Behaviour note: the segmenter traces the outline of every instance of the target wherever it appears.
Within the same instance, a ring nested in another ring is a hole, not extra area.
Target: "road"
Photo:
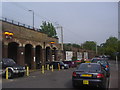
[[[71,69],[66,70],[68,69],[64,70],[59,70],[61,71],[55,70],[54,72],[48,71],[45,72],[45,74],[41,74],[41,72],[40,71],[36,71],[29,74],[31,75],[28,77],[27,76],[14,78],[15,79],[10,79],[8,80],[2,79],[2,88],[73,88],[72,85],[72,80],[71,82],[72,77],[72,75],[71,77],[73,70],[76,68],[69,68]],[[109,88],[118,88],[118,69],[116,69],[116,65],[114,61],[110,61],[111,75],[109,81]]]

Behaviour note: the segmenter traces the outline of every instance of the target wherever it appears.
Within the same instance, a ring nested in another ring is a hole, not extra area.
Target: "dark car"
[[[5,78],[6,72],[6,68],[8,68],[8,78],[14,78],[15,75],[24,76],[25,72],[25,67],[17,64],[16,63],[13,59],[7,58],[3,58],[0,62],[2,65],[2,76],[4,76]]]
[[[70,61],[63,61],[64,64],[68,64],[70,68],[71,66],[72,68],[77,66],[76,62]]]
[[[105,69],[107,73],[107,77],[111,76],[110,75],[110,66],[107,60],[105,59],[93,59],[92,58],[91,63],[100,63],[104,69]]]
[[[81,64],[80,64],[78,68],[73,72],[72,77],[72,81],[73,87],[80,86],[93,86],[97,87],[106,88],[107,77],[106,76],[106,72],[103,68],[102,70],[102,66],[100,64],[96,63],[83,63]]]
[[[69,68],[68,64],[65,64],[61,61],[54,61],[50,62],[50,67],[51,69],[52,64],[54,69],[58,69],[58,63],[60,65],[60,69],[68,69]]]

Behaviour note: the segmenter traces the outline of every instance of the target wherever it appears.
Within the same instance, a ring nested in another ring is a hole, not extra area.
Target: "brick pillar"
[[[32,55],[31,59],[32,57],[31,64],[31,69],[36,69],[36,65],[35,58],[35,48],[33,46],[32,51],[31,57]]]
[[[41,49],[41,65],[45,65],[44,64],[46,60],[46,49]]]
[[[2,50],[2,56],[3,58],[7,58],[8,56],[8,45],[3,45]]]
[[[23,47],[18,47],[18,49],[17,60],[18,64],[23,65],[25,65],[25,57],[24,59],[25,53],[25,48]]]
[[[52,56],[52,50],[50,48],[49,53],[49,59],[51,62],[53,57]]]

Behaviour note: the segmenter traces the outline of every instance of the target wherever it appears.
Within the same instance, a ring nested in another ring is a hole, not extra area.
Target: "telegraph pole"
[[[63,47],[63,27],[62,26],[58,26],[55,28],[60,28],[61,30],[61,59],[64,60],[64,56]]]
[[[63,52],[63,27],[61,25],[61,49]]]

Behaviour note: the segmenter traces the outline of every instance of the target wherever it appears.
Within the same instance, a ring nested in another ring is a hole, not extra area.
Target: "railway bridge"
[[[0,21],[0,25],[2,25],[1,32],[2,30],[2,57],[5,58],[11,58],[15,60],[15,62],[21,65],[27,65],[31,68],[29,69],[39,68],[41,63],[43,64],[44,63],[47,61],[55,61],[59,59],[58,55],[60,48],[60,44],[58,42],[58,38],[48,37],[48,35],[43,33],[38,30],[40,29],[33,28],[24,24],[18,23],[20,22],[11,21],[5,18],[3,18],[5,19]],[[54,44],[51,44],[51,42],[54,42]]]
[[[62,52],[61,47],[58,41],[60,39],[56,38],[50,37],[46,34],[41,32],[40,33],[40,29],[37,29],[25,24],[22,24],[22,23],[7,19],[8,18],[2,18],[2,20],[0,20],[0,24],[2,28],[0,28],[0,30],[2,34],[0,35],[2,42],[2,58],[10,58],[14,59],[16,63],[22,65],[26,65],[30,67],[30,69],[39,69],[42,63],[43,64],[44,64],[49,61],[53,61],[64,60],[66,56],[65,51],[63,51]],[[84,50],[75,48],[77,49],[72,48],[71,50],[74,52],[73,55],[73,56],[77,57],[77,52],[81,52],[83,54],[82,56],[84,59],[84,52],[88,52],[89,59],[90,58],[94,56],[94,52]],[[52,43],[53,42],[55,43]]]

